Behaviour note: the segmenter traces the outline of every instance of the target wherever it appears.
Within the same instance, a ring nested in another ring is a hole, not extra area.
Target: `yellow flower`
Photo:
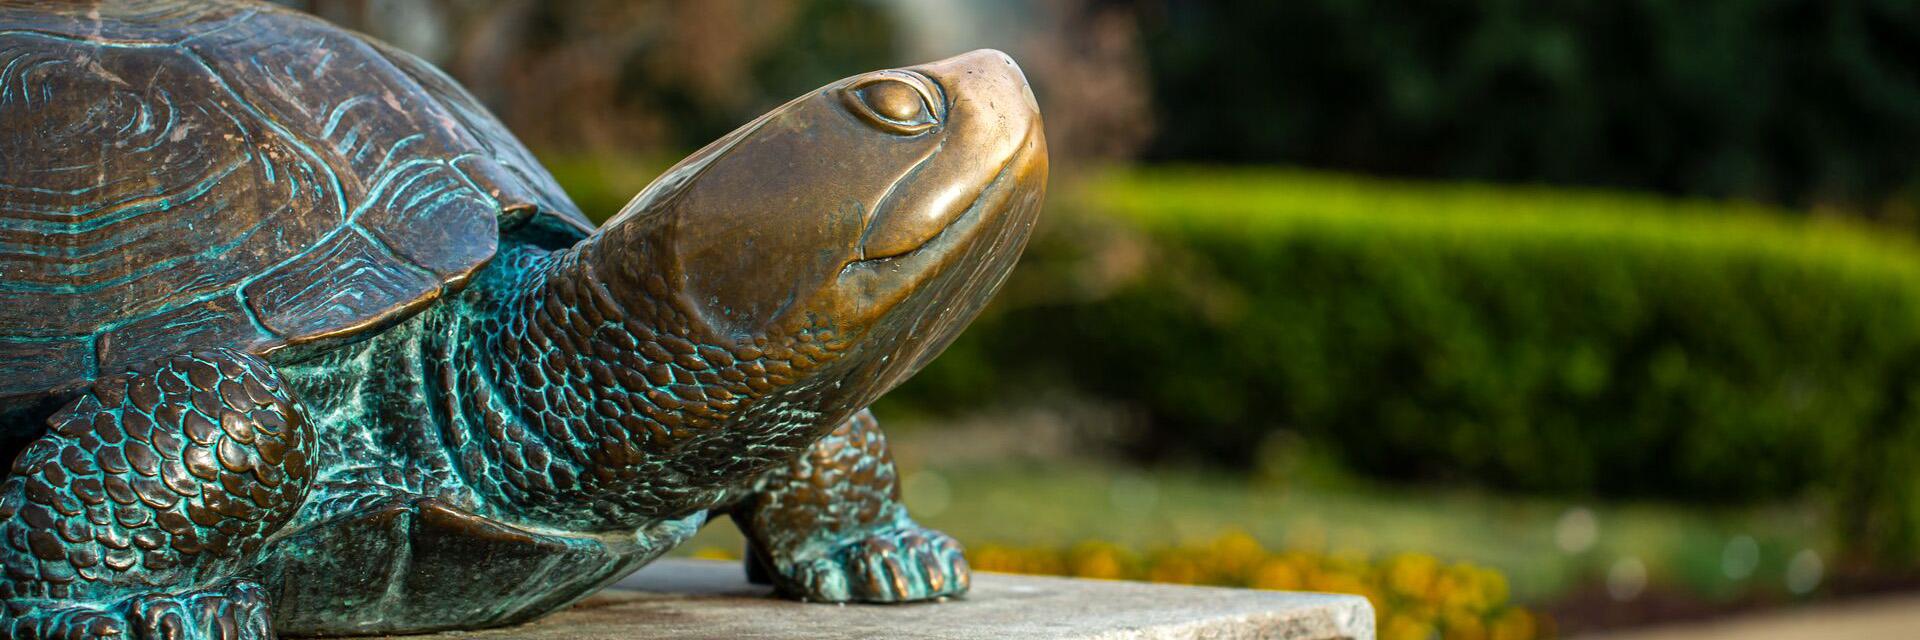
[[[1551,634],[1544,621],[1526,610],[1506,605],[1509,595],[1507,579],[1497,571],[1465,563],[1444,564],[1428,554],[1404,553],[1381,559],[1355,552],[1325,553],[1303,551],[1269,552],[1254,537],[1236,530],[1204,543],[1154,549],[1143,563],[1129,549],[1104,541],[1086,541],[1066,549],[975,545],[969,561],[981,570],[1102,578],[1143,579],[1158,582],[1217,585],[1354,594],[1367,598],[1375,607],[1381,639],[1534,640]]]
[[[1379,640],[1430,640],[1435,637],[1435,630],[1431,623],[1401,614],[1390,614],[1385,616],[1383,621],[1379,628]]]
[[[1226,533],[1214,540],[1204,551],[1204,558],[1209,572],[1221,578],[1220,582],[1243,582],[1250,573],[1268,554],[1257,540],[1243,531],[1235,531]]]
[[[1071,575],[1084,578],[1107,579],[1122,579],[1128,577],[1131,560],[1123,549],[1110,543],[1094,541],[1078,544],[1069,553],[1068,563],[1071,568]]]
[[[1387,565],[1387,583],[1391,589],[1401,595],[1412,598],[1427,598],[1433,589],[1440,570],[1440,562],[1427,554],[1403,553],[1392,558]]]
[[[1448,640],[1489,640],[1486,622],[1479,617],[1466,612],[1452,611],[1445,615],[1442,635]]]
[[[1148,580],[1155,582],[1185,584],[1202,584],[1205,577],[1201,566],[1183,554],[1167,554],[1153,563],[1148,572]]]
[[[714,546],[705,546],[695,551],[693,557],[698,559],[715,560],[739,560],[738,555],[733,551],[725,548]]]
[[[1505,611],[1491,622],[1489,635],[1492,640],[1529,640],[1540,637],[1539,626],[1532,615],[1523,610],[1515,608]]]
[[[1305,584],[1304,574],[1294,563],[1284,559],[1273,558],[1265,561],[1255,570],[1249,584],[1252,588],[1275,590],[1298,590]]]

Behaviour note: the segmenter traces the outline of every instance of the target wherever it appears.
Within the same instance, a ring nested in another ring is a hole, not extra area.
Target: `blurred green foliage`
[[[1538,2],[1494,0],[1413,3],[1360,0],[1201,3],[1144,1],[1141,24],[1157,112],[1153,160],[1275,162],[1398,175],[1611,186],[1809,204],[1843,204],[1908,216],[1920,178],[1913,150],[1920,145],[1920,5],[1903,0],[1657,0]]]
[[[1302,441],[1338,465],[1386,478],[1453,481],[1559,494],[1745,501],[1822,496],[1836,507],[1837,535],[1865,557],[1920,557],[1920,410],[1920,245],[1843,220],[1801,216],[1765,206],[1558,189],[1399,182],[1277,169],[1163,168],[1103,175],[1058,188],[1023,263],[992,306],[948,351],[885,400],[892,415],[954,413],[1030,401],[1051,388],[1130,408],[1143,427],[1123,434],[1126,446],[1143,455],[1247,469]],[[547,163],[582,205],[611,213],[664,163],[554,158]]]
[[[1244,531],[1232,530],[1208,541],[1140,552],[1096,538],[1065,547],[988,544],[969,547],[968,560],[974,570],[1004,573],[1071,576],[1090,579],[1121,580],[1360,595],[1370,600],[1381,640],[1429,640],[1436,637],[1463,640],[1527,640],[1556,637],[1550,620],[1511,602],[1507,577],[1497,570],[1462,562],[1445,562],[1424,553],[1401,553],[1380,559],[1354,553],[1327,554],[1297,550],[1273,551]],[[739,545],[701,547],[692,557],[714,560],[740,561]]]
[[[1816,491],[1836,498],[1849,542],[1876,553],[1920,551],[1915,469],[1920,449],[1920,248],[1857,226],[1748,206],[1552,190],[1409,184],[1276,170],[1161,170],[1097,179],[1057,198],[1064,224],[1036,242],[1005,303],[981,319],[941,358],[891,397],[916,406],[961,409],[1018,398],[1049,382],[1141,410],[1147,427],[1132,444],[1151,454],[1247,466],[1274,433],[1297,433],[1332,449],[1347,466],[1390,478],[1463,480],[1547,492],[1724,500],[1772,499]],[[1125,232],[1091,233],[1074,225],[1118,224]]]
[[[731,101],[703,93],[700,87],[681,78],[658,78],[658,69],[635,63],[687,56],[689,52],[642,48],[634,53],[622,71],[620,91],[626,107],[663,115],[670,125],[667,149],[698,149],[766,111],[825,84],[853,74],[898,63],[901,28],[886,11],[866,0],[812,0],[774,9],[748,2],[729,8],[743,12],[781,13],[777,28],[739,45],[737,68],[720,73],[712,69],[699,69],[717,76],[706,82],[726,84]],[[711,62],[681,62],[691,67],[716,66]],[[716,33],[723,38],[734,34]]]
[[[1242,531],[1274,551],[1380,558],[1411,550],[1499,570],[1510,581],[1514,603],[1547,608],[1605,580],[1610,569],[1622,562],[1644,562],[1650,589],[1717,604],[1788,599],[1791,559],[1806,552],[1831,561],[1837,548],[1824,510],[1810,502],[1721,509],[1658,501],[1607,502],[1516,495],[1456,488],[1372,486],[1331,487],[1292,478],[1256,479],[1223,470],[1182,467],[1143,468],[1120,461],[1030,456],[1017,451],[956,453],[948,436],[967,429],[947,422],[941,429],[901,429],[908,424],[883,415],[905,479],[904,501],[918,522],[958,537],[969,549],[969,559],[981,568],[981,552],[992,547],[1059,551],[1095,540],[1151,561],[1159,550],[1189,547]],[[676,555],[737,553],[744,543],[735,527],[722,524],[705,528]],[[1589,537],[1569,539],[1569,522],[1586,515]],[[950,491],[924,491],[929,475]],[[1818,586],[1837,587],[1841,578],[1837,571]],[[1728,550],[1750,544],[1748,556]]]

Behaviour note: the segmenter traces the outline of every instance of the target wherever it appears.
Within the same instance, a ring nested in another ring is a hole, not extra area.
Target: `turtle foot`
[[[773,583],[783,595],[811,601],[885,603],[914,602],[961,595],[969,588],[969,569],[960,545],[944,533],[922,527],[909,518],[900,500],[896,472],[884,438],[870,412],[863,410],[850,417],[789,467],[776,469],[759,483],[756,491],[729,512],[750,541],[749,578]]]
[[[126,605],[126,617],[130,633],[122,634],[130,640],[269,640],[273,639],[269,615],[269,601],[263,588],[253,582],[234,582],[223,586],[177,594],[157,594],[137,597]]]
[[[790,567],[787,572],[791,579],[782,581],[788,590],[799,590],[794,595],[810,601],[888,603],[909,602],[961,595],[967,591],[969,584],[969,569],[960,544],[944,533],[914,525],[886,529],[841,544],[824,557]]]
[[[123,616],[116,613],[92,608],[75,606],[34,611],[15,615],[0,615],[0,636],[17,640],[94,640],[102,638],[127,638],[129,626]]]
[[[0,630],[19,640],[273,640],[265,590],[252,582],[235,582],[218,587],[181,593],[153,593],[136,596],[115,607],[103,609],[81,605],[38,610],[5,621]]]

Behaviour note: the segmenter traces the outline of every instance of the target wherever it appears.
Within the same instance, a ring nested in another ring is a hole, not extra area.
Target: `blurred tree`
[[[676,154],[698,146],[797,93],[849,74],[992,45],[1011,51],[1026,67],[1046,108],[1058,165],[1084,158],[1129,160],[1143,147],[1157,160],[1284,163],[1410,176],[1610,186],[1868,210],[1899,221],[1920,222],[1920,12],[1906,0],[1517,1],[1491,0],[1409,3],[1363,0],[1176,2],[1172,0],[996,0],[962,4],[920,0],[575,0],[284,0],[423,54],[461,79],[533,145],[550,151]]]
[[[1651,188],[1667,192],[1766,199],[1801,205],[1843,205],[1909,219],[1920,169],[1920,5],[1904,0],[1523,1],[1485,0],[1415,3],[1362,0],[1198,2],[1142,0],[1141,13],[1160,117],[1151,157],[1161,159],[1290,163],[1388,174]]]
[[[568,2],[448,0],[289,0],[289,4],[412,50],[447,70],[485,102],[521,137],[538,148],[576,153],[676,153],[698,147],[801,92],[858,71],[886,66],[898,57],[892,16],[881,7],[861,0],[757,1],[577,0]]]
[[[1057,165],[1072,166],[1076,158],[1129,159],[1146,143],[1151,127],[1147,82],[1134,7],[1123,3],[1082,0],[951,3],[916,0],[641,1],[581,0],[565,2],[450,0],[284,0],[288,4],[373,35],[425,57],[458,78],[528,143],[549,153],[674,155],[696,148],[783,101],[838,78],[873,69],[910,64],[989,46],[1010,51],[1025,67],[1048,114],[1049,138]]]
[[[1120,3],[1060,0],[1043,5],[1045,29],[1036,30],[1011,47],[1029,74],[1047,116],[1049,150],[1057,163],[1070,167],[1083,161],[1123,161],[1133,159],[1149,140],[1153,130],[1150,82],[1146,74],[1146,55],[1142,52],[1135,8]]]

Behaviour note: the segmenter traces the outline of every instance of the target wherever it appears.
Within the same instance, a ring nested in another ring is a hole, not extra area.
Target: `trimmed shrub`
[[[1881,557],[1920,557],[1920,362],[1920,246],[1853,223],[1744,204],[1538,188],[1411,183],[1272,169],[1164,168],[1115,174],[1056,188],[1040,230],[1006,289],[945,354],[885,399],[883,411],[951,412],[1029,399],[1054,386],[1130,408],[1145,419],[1129,445],[1143,454],[1246,467],[1281,434],[1298,434],[1353,468],[1389,478],[1451,480],[1550,493],[1742,501],[1824,494],[1838,511],[1844,541]],[[609,214],[646,183],[655,165],[557,159],[548,164],[590,211]]]
[[[1920,430],[1920,248],[1845,222],[1792,216],[1757,206],[1546,189],[1414,184],[1275,170],[1163,169],[1100,178],[1058,197],[1052,233],[1037,240],[1007,297],[896,397],[919,407],[961,407],[1021,396],[1041,380],[1060,380],[1081,392],[1136,407],[1147,419],[1139,451],[1246,465],[1270,436],[1285,429],[1331,447],[1346,464],[1374,474],[1407,479],[1459,479],[1533,491],[1734,501],[1831,492],[1855,543],[1880,550],[1914,550]]]
[[[1754,197],[1792,203],[1854,205],[1913,222],[1920,172],[1911,151],[1920,141],[1920,6],[1899,0],[1699,0],[1691,2],[1386,2],[1375,0],[1296,0],[1285,2],[1169,2],[1139,2],[1143,45],[1157,117],[1150,158],[1189,161],[1287,163],[1433,178],[1599,185],[1697,195]]]

